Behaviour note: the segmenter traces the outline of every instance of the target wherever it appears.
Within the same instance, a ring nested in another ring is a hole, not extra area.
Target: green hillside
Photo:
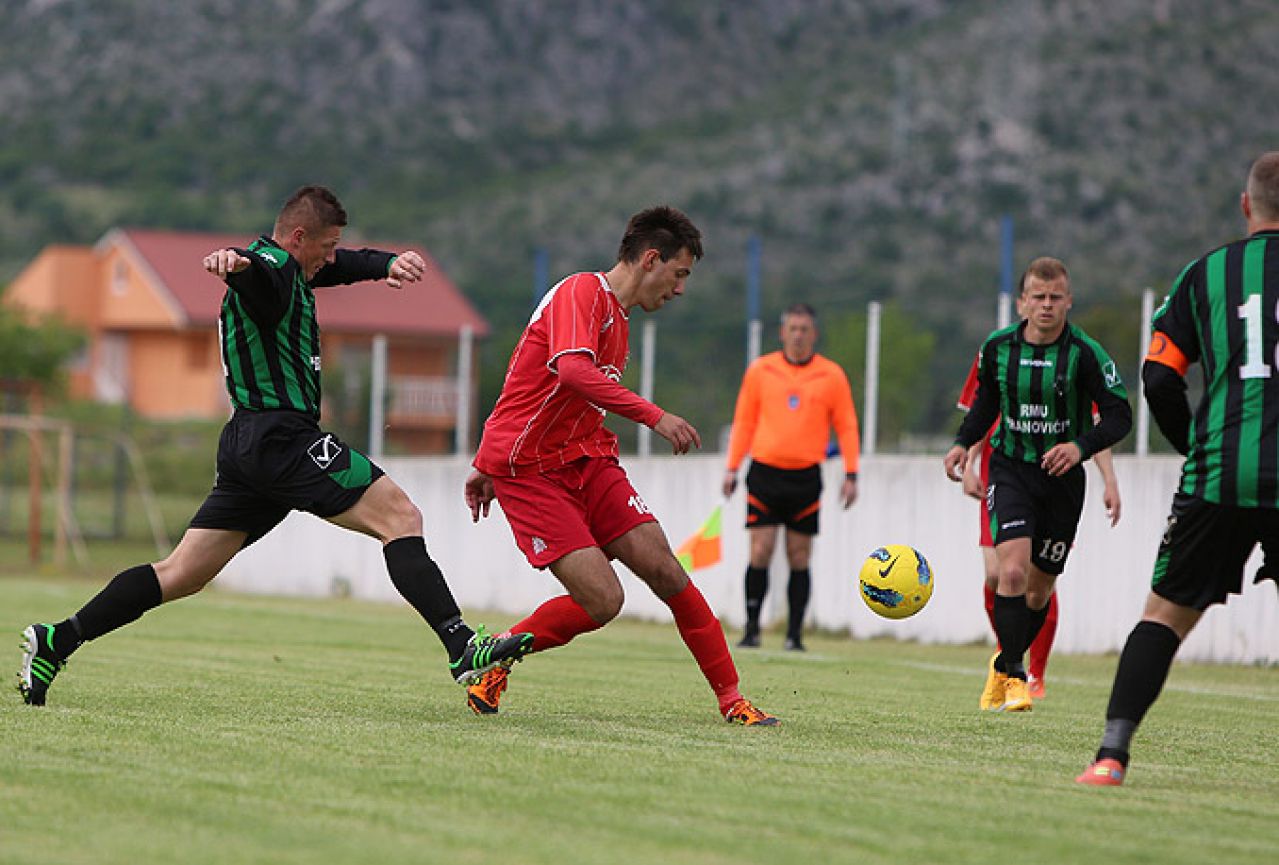
[[[683,300],[659,316],[657,401],[711,432],[727,422],[745,351],[745,243],[755,233],[763,240],[765,318],[795,298],[818,305],[827,333],[852,333],[868,299],[893,301],[905,325],[935,334],[932,356],[907,385],[918,408],[907,425],[923,435],[949,431],[952,399],[976,344],[993,322],[1000,214],[1015,218],[1017,262],[1041,253],[1059,255],[1073,268],[1078,320],[1107,343],[1131,378],[1137,362],[1138,295],[1145,285],[1163,289],[1185,261],[1242,230],[1236,199],[1251,158],[1275,146],[1273,70],[1279,58],[1279,6],[1264,0],[1022,0],[1018,2],[917,0],[596,3],[589,0],[454,2],[303,0],[69,3],[28,1],[8,4],[0,23],[0,103],[5,121],[0,149],[0,281],[9,278],[47,242],[90,242],[116,224],[258,232],[268,225],[277,202],[299,182],[322,181],[340,191],[353,215],[352,232],[426,243],[497,328],[482,353],[487,403],[532,302],[534,248],[547,249],[552,280],[570,270],[609,265],[625,216],[650,202],[669,202],[687,209],[706,232],[708,253]],[[825,345],[857,374],[861,364],[847,339]],[[884,417],[882,428],[891,440],[904,424]]]

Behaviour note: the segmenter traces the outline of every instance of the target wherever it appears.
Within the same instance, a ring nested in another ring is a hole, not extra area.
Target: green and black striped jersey
[[[262,235],[245,250],[236,250],[251,260],[251,266],[226,278],[227,289],[221,307],[219,330],[226,385],[234,408],[255,411],[277,409],[299,411],[319,419],[321,399],[321,348],[313,288],[386,278],[395,255],[384,251],[337,249],[334,262],[321,268],[308,283],[298,262],[270,238]]]
[[[1200,362],[1204,375],[1204,393],[1190,420],[1189,449],[1182,473],[1181,492],[1215,503],[1243,507],[1279,508],[1279,231],[1262,231],[1214,250],[1188,265],[1176,279],[1170,293],[1152,320],[1155,340],[1162,334],[1180,350],[1186,363]],[[1159,415],[1160,407],[1151,399],[1152,411]],[[1151,359],[1160,359],[1152,343]],[[1185,375],[1185,362],[1177,372]]]
[[[1000,423],[991,440],[991,448],[1010,459],[1038,464],[1045,452],[1060,443],[1073,442],[1081,449],[1083,459],[1120,441],[1131,429],[1132,415],[1125,388],[1113,362],[1104,349],[1081,329],[1067,322],[1060,337],[1051,344],[1033,345],[1024,339],[1025,321],[994,332],[983,344],[978,365],[978,388],[973,403],[960,428],[956,442],[967,448],[981,440],[998,416]],[[1100,422],[1093,424],[1093,405],[1100,414]]]

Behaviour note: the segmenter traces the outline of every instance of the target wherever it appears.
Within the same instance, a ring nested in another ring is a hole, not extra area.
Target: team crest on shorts
[[[326,434],[310,446],[308,453],[321,470],[327,470],[332,463],[343,451],[342,445],[334,439],[333,434]]]
[[[548,549],[548,545],[541,537],[533,536],[531,540],[533,550],[535,555],[540,555]]]

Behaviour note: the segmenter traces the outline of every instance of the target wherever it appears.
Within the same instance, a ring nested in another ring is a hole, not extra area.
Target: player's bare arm
[[[962,475],[962,488],[965,495],[978,500],[984,498],[985,492],[982,486],[980,476],[976,470],[979,453],[984,446],[984,440],[972,446],[968,451],[967,460]]]
[[[471,513],[473,522],[478,522],[481,517],[487,517],[490,511],[491,503],[495,497],[495,492],[491,477],[478,471],[473,471],[466,481],[464,488],[464,498]]]
[[[954,444],[944,457],[943,464],[947,477],[954,482],[962,482],[963,475],[968,463],[968,449],[960,444]]]
[[[1094,455],[1092,459],[1103,479],[1103,503],[1112,527],[1118,524],[1121,514],[1121,500],[1118,482],[1113,465],[1113,456],[1110,449],[1105,449]]]
[[[737,472],[734,470],[727,470],[722,481],[722,492],[725,498],[730,497],[733,493],[738,485]]]
[[[1072,469],[1082,461],[1082,449],[1073,442],[1059,444],[1048,450],[1044,455],[1041,461],[1041,466],[1050,476],[1059,476],[1063,475]]]
[[[842,508],[846,510],[856,501],[858,494],[858,483],[856,478],[850,477],[846,477],[842,484],[840,497]]]
[[[652,429],[672,444],[672,452],[677,455],[687,453],[692,447],[701,448],[701,441],[699,433],[691,424],[682,418],[666,411]]]
[[[241,272],[249,267],[252,261],[233,249],[228,249],[217,250],[207,255],[203,260],[203,265],[206,271],[216,276],[220,279],[225,279],[229,274]]]
[[[391,263],[386,281],[388,286],[395,289],[401,289],[403,284],[417,282],[423,278],[426,267],[425,262],[421,255],[414,251],[407,251],[397,256]]]

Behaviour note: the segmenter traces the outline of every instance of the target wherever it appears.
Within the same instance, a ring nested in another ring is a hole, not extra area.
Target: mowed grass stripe
[[[726,725],[673,627],[622,621],[516,667],[498,717],[472,715],[435,639],[407,607],[345,601],[276,599],[211,593],[154,611],[132,626],[82,649],[55,682],[44,710],[22,706],[15,692],[0,703],[0,862],[56,861],[61,863],[430,862],[980,862],[1001,858],[1049,862],[1270,862],[1279,840],[1272,813],[1279,791],[1273,764],[1279,741],[1269,704],[1279,690],[1279,673],[1265,668],[1176,665],[1167,691],[1142,729],[1129,785],[1119,790],[1087,790],[1070,783],[1095,749],[1115,658],[1062,657],[1049,668],[1049,697],[1027,716],[981,715],[975,706],[989,649],[812,636],[808,656],[769,650],[737,653],[745,694],[785,721],[778,731]],[[82,582],[0,579],[0,627],[16,637],[29,622],[63,617],[95,588]],[[511,617],[470,615],[499,629]]]

